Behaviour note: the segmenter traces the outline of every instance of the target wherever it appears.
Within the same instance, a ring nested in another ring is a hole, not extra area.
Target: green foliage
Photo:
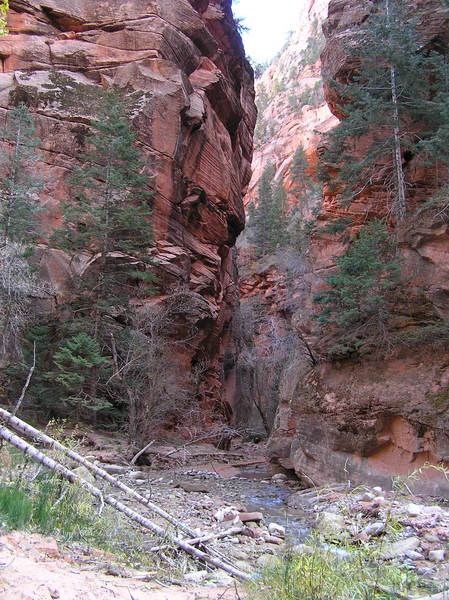
[[[109,372],[107,368],[111,362],[109,358],[101,355],[101,350],[97,341],[83,331],[62,343],[52,358],[57,370],[49,375],[49,378],[64,389],[70,395],[65,398],[61,390],[61,402],[74,406],[79,410],[83,404],[83,400],[87,399],[87,409],[92,410],[103,410],[108,407],[109,403],[105,405],[104,401],[99,403],[89,396],[89,390],[85,387],[91,384],[92,377],[99,378],[99,371],[104,369],[105,375]]]
[[[3,148],[5,152],[1,158],[4,174],[0,182],[0,235],[2,240],[9,243],[16,242],[27,248],[38,237],[39,230],[36,216],[40,209],[39,196],[42,184],[34,175],[34,164],[38,158],[37,151],[40,141],[36,134],[33,118],[26,107],[22,104],[14,108],[9,116],[3,137]]]
[[[30,263],[33,247],[40,233],[39,219],[41,183],[34,175],[37,158],[37,148],[40,142],[36,135],[33,119],[26,107],[22,103],[9,112],[3,135],[1,161],[2,178],[0,182],[0,322],[1,354],[4,358],[8,352],[16,357],[21,355],[21,344],[22,332],[32,313],[30,298],[45,297],[49,290],[49,286],[39,280]]]
[[[352,221],[351,216],[346,218],[341,218],[333,221],[329,223],[324,227],[322,231],[326,233],[333,234],[337,234],[345,231]]]
[[[134,282],[141,281],[141,293],[147,293],[153,277],[146,267],[152,263],[147,250],[152,243],[151,209],[149,204],[152,197],[148,191],[148,182],[140,152],[135,143],[135,135],[130,126],[120,93],[113,92],[107,95],[101,108],[99,119],[93,122],[93,134],[89,141],[89,148],[83,159],[83,166],[75,171],[72,180],[73,199],[64,206],[65,227],[55,233],[52,239],[53,243],[73,256],[82,252],[90,255],[91,266],[80,279],[79,283],[91,312],[105,313],[111,305],[128,300]],[[91,272],[96,269],[94,277]]]
[[[84,314],[95,320],[98,316],[107,314],[114,305],[127,305],[130,295],[148,294],[154,279],[148,268],[151,263],[148,250],[152,243],[151,207],[151,195],[148,191],[148,181],[140,151],[135,144],[136,135],[131,129],[121,96],[118,92],[111,92],[105,97],[98,120],[92,123],[93,133],[89,140],[82,167],[76,170],[71,180],[73,196],[63,207],[65,227],[54,233],[52,243],[74,257],[81,253],[89,256],[89,267],[76,282]]]
[[[291,211],[288,229],[290,240],[290,245],[295,249],[304,254],[309,246],[310,236],[315,224],[315,218],[320,210],[322,194],[321,184],[315,181],[310,174],[310,167],[308,159],[303,146],[299,145],[295,152],[290,169],[290,177],[293,184],[293,191],[298,201]],[[306,216],[312,213],[312,218]]]
[[[312,35],[308,38],[306,46],[301,52],[300,57],[300,66],[303,68],[309,65],[314,65],[320,57],[321,52],[324,48],[325,39],[320,26],[316,19],[312,24]]]
[[[270,162],[263,171],[259,185],[257,205],[251,204],[248,208],[248,225],[249,237],[256,247],[258,256],[269,254],[286,245],[288,241],[287,199],[285,190],[282,182],[275,183],[274,179],[275,175],[275,168]]]
[[[24,529],[29,523],[32,517],[33,510],[33,506],[26,492],[17,483],[10,487],[0,486],[0,517],[5,521],[7,526],[12,529]]]
[[[376,549],[360,548],[355,552],[349,551],[349,556],[343,559],[317,539],[313,541],[309,551],[297,554],[287,554],[282,558],[275,558],[263,571],[261,578],[250,585],[249,596],[251,600],[342,600],[358,599],[371,600],[394,600],[399,594],[406,596],[409,592],[418,590],[419,578],[403,565],[397,566],[380,560]]]
[[[7,15],[9,8],[9,0],[2,0],[0,4],[0,35],[4,35],[8,33],[7,23],[6,21]]]
[[[390,317],[391,294],[398,280],[398,261],[395,255],[395,247],[384,224],[377,220],[361,230],[359,236],[350,246],[345,255],[336,259],[336,272],[327,278],[328,289],[314,297],[314,301],[322,308],[317,318],[323,327],[331,332],[332,339],[335,343],[329,347],[329,353],[334,356],[343,356],[365,351],[368,346],[380,345],[385,341],[381,338]]]
[[[290,170],[290,176],[292,180],[295,185],[295,190],[299,190],[304,180],[308,177],[308,173],[309,167],[308,160],[304,149],[302,145],[299,145],[295,152],[293,156],[292,164]]]
[[[301,111],[304,106],[310,106],[315,108],[324,102],[324,95],[322,81],[320,80],[315,82],[314,86],[308,87],[299,94],[293,94],[289,96],[288,101],[291,108],[296,111]]]
[[[399,218],[403,218],[408,201],[405,163],[412,157],[423,160],[425,140],[434,137],[431,130],[441,111],[447,126],[445,115],[449,113],[441,109],[447,101],[447,69],[435,54],[423,52],[420,39],[402,1],[390,0],[390,13],[386,11],[384,2],[360,27],[356,35],[364,41],[348,48],[353,62],[360,65],[357,74],[345,85],[337,85],[337,92],[342,99],[340,109],[345,118],[326,138],[327,151],[323,155],[324,175],[328,180],[327,165],[338,167],[338,176],[328,181],[346,202],[368,189],[379,186],[388,194]],[[428,102],[442,84],[445,91],[433,105]],[[445,133],[441,126],[441,140],[444,145]],[[401,164],[396,159],[397,151],[401,157]],[[434,151],[439,147],[435,140]]]

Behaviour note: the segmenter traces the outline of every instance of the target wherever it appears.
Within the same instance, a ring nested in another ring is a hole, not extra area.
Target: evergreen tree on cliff
[[[14,108],[8,115],[3,137],[0,159],[2,176],[0,182],[0,353],[3,358],[7,352],[17,355],[21,354],[20,343],[21,333],[32,312],[30,305],[32,296],[40,297],[46,294],[48,286],[42,283],[32,269],[29,262],[33,247],[40,231],[39,219],[41,182],[33,175],[37,158],[37,151],[40,141],[37,137],[32,116],[23,104]]]
[[[118,329],[118,323],[127,323],[130,319],[129,301],[131,296],[147,295],[151,292],[153,276],[149,268],[151,263],[149,249],[153,241],[150,204],[152,195],[148,190],[148,181],[140,151],[136,144],[136,135],[131,128],[122,95],[114,90],[105,96],[98,119],[92,122],[92,132],[81,167],[74,172],[71,182],[72,197],[64,207],[64,226],[53,235],[52,242],[72,257],[72,261],[84,262],[84,266],[73,282],[77,295],[70,307],[70,317],[65,327],[71,335],[61,344],[55,357],[56,367],[51,376],[69,392],[72,386],[70,377],[75,376],[78,383],[77,398],[85,398],[95,405],[104,406],[97,397],[100,366],[103,370],[107,362],[101,356],[101,349],[111,356],[110,336]]]
[[[288,240],[287,224],[287,199],[285,190],[282,182],[275,182],[275,169],[273,163],[268,163],[263,172],[259,183],[257,205],[250,204],[248,208],[248,221],[249,239],[256,247],[259,256],[263,256],[271,253],[285,246]]]
[[[357,42],[349,49],[358,68],[357,73],[347,85],[338,86],[342,101],[341,111],[345,120],[327,136],[328,149],[323,158],[323,163],[337,165],[338,173],[335,185],[348,202],[367,190],[379,187],[388,191],[397,222],[405,218],[408,208],[408,195],[404,167],[405,162],[417,151],[419,141],[427,134],[426,127],[429,121],[428,102],[431,91],[432,72],[435,68],[434,57],[422,49],[415,25],[410,19],[401,0],[383,0],[378,6],[378,11],[370,16],[357,32]]]

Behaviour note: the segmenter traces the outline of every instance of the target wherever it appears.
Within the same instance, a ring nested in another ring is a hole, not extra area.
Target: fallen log
[[[5,410],[0,407],[0,416],[14,429],[28,437],[36,440],[64,453],[68,457],[82,465],[96,475],[131,497],[154,513],[173,525],[191,538],[196,538],[201,532],[193,530],[161,508],[101,468],[87,460],[83,456],[68,448],[56,440]],[[217,549],[204,549],[225,560],[229,560],[221,554]]]
[[[447,590],[442,592],[435,594],[422,597],[416,597],[410,600],[449,600],[449,590]]]
[[[251,579],[248,574],[192,546],[185,541],[173,535],[148,519],[110,496],[104,496],[99,488],[84,480],[72,471],[41,452],[24,440],[13,433],[5,427],[0,426],[0,437],[40,464],[57,473],[73,484],[77,483],[84,489],[99,500],[101,504],[107,504],[119,512],[125,515],[131,520],[143,527],[164,538],[196,559],[223,570],[240,579],[245,580]]]
[[[230,536],[239,534],[243,531],[243,527],[234,527],[227,530],[222,531],[218,533],[213,533],[207,534],[203,536],[191,539],[186,540],[187,544],[194,545],[202,544],[207,542],[224,538]],[[149,550],[154,553],[164,548],[165,547],[159,546],[155,546]]]
[[[236,463],[230,463],[229,466],[236,467],[245,467],[263,464],[264,464],[268,461],[264,458],[260,458],[258,459],[254,459],[254,460]]]
[[[38,441],[56,450],[63,452],[66,456],[85,467],[90,471],[99,477],[130,496],[141,504],[191,537],[197,537],[198,533],[185,525],[177,519],[158,506],[153,503],[137,492],[79,454],[42,432],[5,410],[0,407],[0,415],[12,428],[28,437]]]

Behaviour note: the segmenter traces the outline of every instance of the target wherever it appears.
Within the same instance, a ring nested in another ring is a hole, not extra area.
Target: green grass
[[[23,529],[28,526],[31,520],[33,512],[33,505],[24,490],[16,484],[10,487],[4,486],[0,487],[0,517],[8,528],[15,529]]]
[[[380,561],[374,548],[364,548],[352,549],[347,557],[340,557],[319,546],[319,539],[313,539],[309,551],[298,554],[288,554],[283,558],[272,562],[263,571],[259,580],[249,586],[249,600],[392,600],[417,590],[419,586],[419,579],[413,572],[389,562]]]
[[[36,466],[26,463],[20,464],[15,453],[11,453],[10,458],[0,471],[0,529],[13,530],[25,530],[53,536],[62,544],[76,542],[86,547],[93,547],[114,554],[119,560],[137,567],[145,567],[153,564],[145,551],[144,539],[141,530],[133,525],[110,507],[105,506],[100,517],[98,513],[98,502],[80,487],[67,482],[55,474],[43,471],[36,476]]]

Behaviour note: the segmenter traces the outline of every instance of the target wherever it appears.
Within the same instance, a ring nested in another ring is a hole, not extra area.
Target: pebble
[[[414,550],[408,550],[405,554],[406,557],[414,561],[420,560],[424,558],[422,553],[421,555],[421,553]]]
[[[408,552],[412,550],[416,550],[419,546],[420,542],[419,538],[412,536],[414,537],[407,538],[394,543],[388,546],[383,550],[381,554],[384,559],[390,559],[402,556]]]
[[[406,511],[410,517],[415,517],[419,516],[422,512],[422,507],[418,505],[411,503],[406,506]]]
[[[202,571],[193,571],[188,573],[184,575],[184,579],[189,582],[194,583],[201,583],[208,575],[208,571],[204,570],[200,570]]]
[[[366,492],[361,496],[360,500],[363,502],[370,502],[374,500],[375,496],[375,495],[370,492]]]
[[[274,563],[275,559],[272,554],[263,554],[257,559],[256,563],[257,567],[261,568],[262,569],[267,567]]]
[[[238,560],[249,560],[249,558],[248,554],[238,549],[233,549],[232,552],[231,551],[233,557]]]
[[[137,480],[138,479],[145,479],[147,474],[141,471],[133,471],[127,474],[127,476],[131,479]]]
[[[233,521],[236,517],[240,516],[238,512],[234,507],[230,506],[231,507],[225,507],[221,508],[214,514],[214,518],[220,523],[226,521]]]
[[[263,514],[260,512],[240,512],[238,516],[243,523],[254,522],[259,522],[263,520]]]
[[[438,536],[432,533],[426,533],[424,536],[424,540],[431,543],[438,543],[440,540]]]
[[[379,521],[380,522],[375,522],[371,523],[366,527],[362,531],[365,535],[373,537],[378,536],[384,532],[385,530],[385,525],[384,523]]]
[[[268,527],[268,530],[271,535],[282,538],[285,538],[286,531],[284,527],[275,523],[270,523]]]
[[[383,494],[383,490],[382,487],[378,486],[376,487],[374,487],[373,490],[374,494],[379,495]]]
[[[87,468],[83,466],[79,466],[79,467],[73,469],[73,473],[74,473],[80,478],[88,482],[88,483],[95,484],[96,481],[94,475]]]
[[[115,474],[123,474],[128,472],[129,469],[130,468],[122,465],[106,464],[102,464],[101,468],[110,474],[114,475]]]
[[[234,582],[233,578],[224,571],[222,570],[217,570],[207,575],[207,580],[215,582],[217,585],[225,587],[232,586]]]
[[[316,518],[318,530],[326,536],[329,537],[339,536],[343,532],[345,527],[345,523],[343,515],[327,512],[319,513]]]
[[[289,478],[283,473],[277,473],[272,476],[272,482],[283,482],[287,480]]]
[[[445,550],[443,549],[437,549],[435,550],[431,550],[429,553],[429,560],[432,562],[443,562],[445,558]]]

